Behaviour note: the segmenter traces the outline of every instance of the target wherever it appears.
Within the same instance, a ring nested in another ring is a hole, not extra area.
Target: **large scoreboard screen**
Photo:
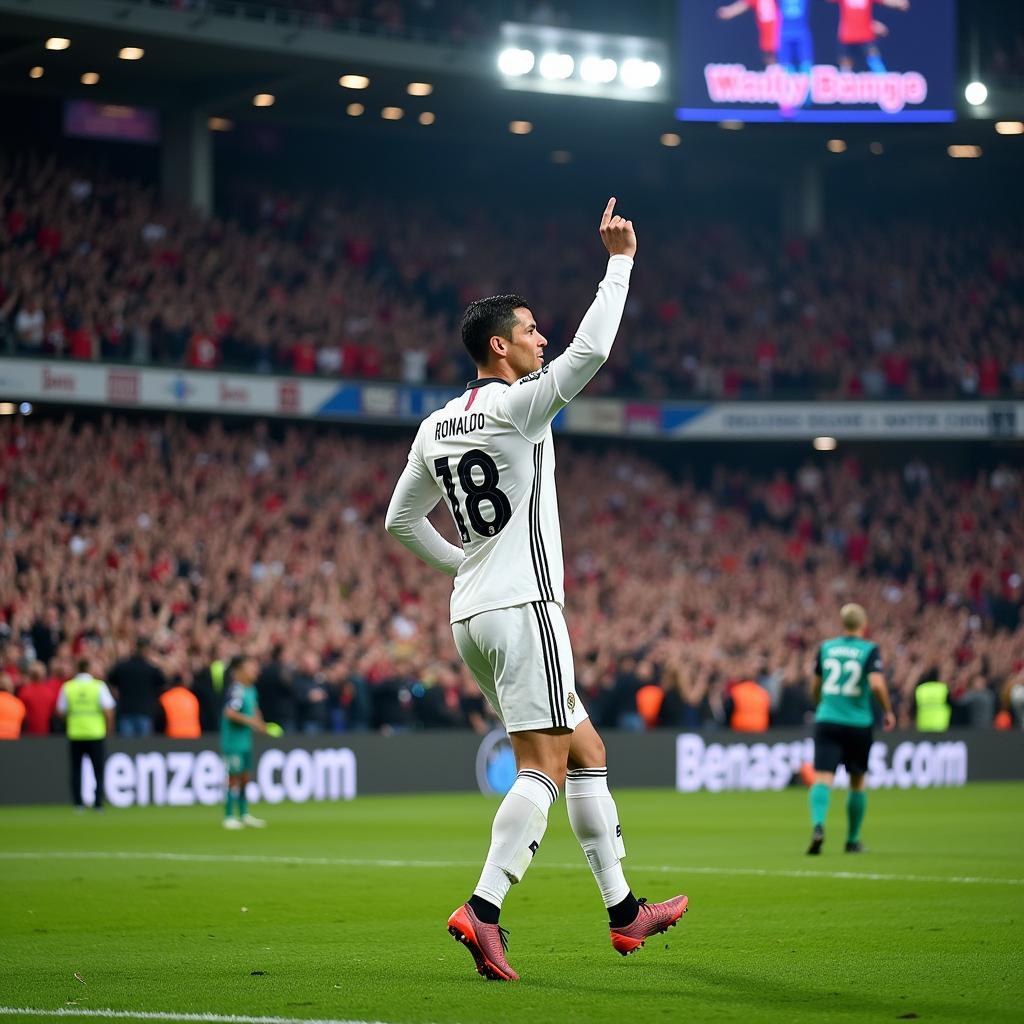
[[[955,120],[955,0],[680,0],[678,68],[679,120],[770,122],[938,122]]]

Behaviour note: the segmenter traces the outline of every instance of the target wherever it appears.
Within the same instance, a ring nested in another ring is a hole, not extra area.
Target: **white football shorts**
[[[560,606],[553,602],[534,602],[527,604],[487,611],[454,623],[452,627],[457,649],[475,678],[480,689],[509,732],[557,728],[573,729],[589,717],[575,688],[575,675],[569,635]]]

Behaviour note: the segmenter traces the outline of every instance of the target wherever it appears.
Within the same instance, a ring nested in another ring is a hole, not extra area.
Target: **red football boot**
[[[648,937],[663,932],[676,925],[688,906],[688,898],[683,894],[661,903],[649,904],[642,898],[638,900],[639,912],[633,922],[628,926],[610,929],[610,935],[613,948],[624,956],[634,952],[643,946]]]
[[[480,921],[467,902],[454,911],[448,921],[448,932],[459,942],[466,946],[475,960],[477,972],[487,979],[495,981],[519,981],[519,976],[506,961],[505,954],[507,932],[496,924],[487,924]]]

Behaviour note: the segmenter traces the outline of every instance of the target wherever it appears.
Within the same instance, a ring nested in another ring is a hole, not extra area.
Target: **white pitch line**
[[[206,1024],[381,1024],[377,1022],[265,1016],[228,1015],[209,1013],[188,1013],[132,1011],[105,1009],[77,1009],[73,1008],[41,1009],[0,1006],[0,1016],[57,1017],[79,1018],[86,1017],[109,1019],[202,1022]]]
[[[428,868],[450,869],[479,866],[479,862],[464,860],[398,860],[243,854],[208,854],[153,851],[0,851],[0,860],[146,860],[189,863],[228,863],[307,866],[312,867],[367,867],[407,869]],[[629,864],[630,872],[673,874],[684,876],[688,874],[867,881],[886,882],[912,882],[975,885],[1024,886],[1024,878],[1005,878],[978,876],[951,876],[839,871],[679,865],[641,865]],[[582,860],[578,863],[542,863],[545,868],[556,870],[577,871],[586,866]]]

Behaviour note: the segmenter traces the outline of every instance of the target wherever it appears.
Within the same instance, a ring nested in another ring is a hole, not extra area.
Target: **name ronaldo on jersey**
[[[485,425],[485,417],[483,413],[471,413],[473,414],[459,416],[452,419],[441,420],[435,424],[435,441],[483,429]]]

